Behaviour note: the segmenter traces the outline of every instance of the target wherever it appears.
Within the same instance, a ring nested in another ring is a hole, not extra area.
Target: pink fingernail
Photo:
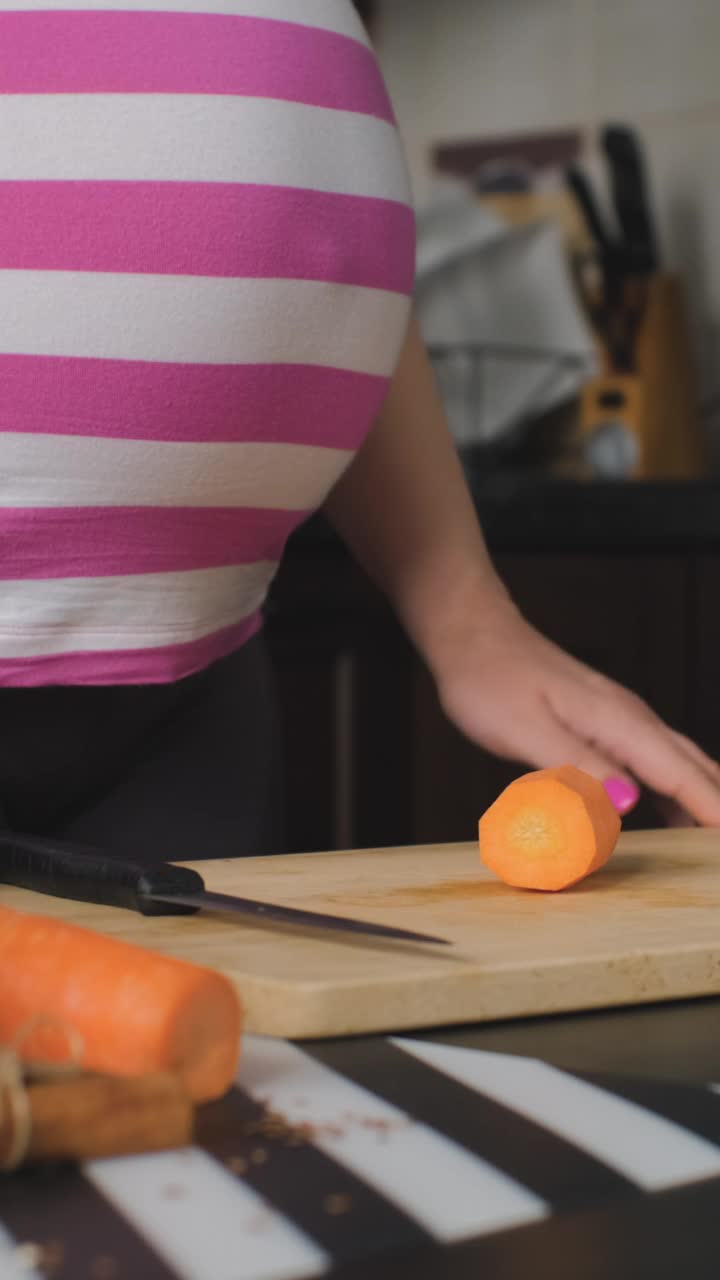
[[[640,797],[640,792],[637,786],[623,778],[614,777],[606,780],[603,785],[614,807],[619,814],[624,815],[634,808]]]

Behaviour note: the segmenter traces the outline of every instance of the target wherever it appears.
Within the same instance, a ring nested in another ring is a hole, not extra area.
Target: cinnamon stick
[[[194,1108],[178,1077],[168,1073],[130,1079],[82,1074],[65,1079],[27,1085],[25,1092],[27,1133],[20,1145],[21,1163],[65,1159],[78,1160],[149,1152],[185,1146],[192,1140]],[[8,1104],[9,1089],[0,1090],[0,1167],[7,1167],[18,1147],[17,1125],[22,1119],[23,1109]]]

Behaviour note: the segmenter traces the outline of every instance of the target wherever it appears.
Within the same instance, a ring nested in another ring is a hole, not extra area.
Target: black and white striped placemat
[[[515,1255],[518,1268],[552,1258],[555,1280],[621,1274],[609,1257],[618,1241],[648,1229],[666,1262],[694,1223],[681,1258],[686,1264],[691,1245],[703,1253],[720,1219],[720,1094],[709,1088],[576,1075],[533,1060],[442,1045],[416,1038],[297,1045],[248,1037],[238,1085],[225,1100],[205,1110],[194,1147],[177,1152],[87,1163],[81,1170],[59,1169],[21,1173],[0,1180],[0,1280],[299,1280],[332,1272],[360,1278],[478,1275],[483,1260],[504,1277]],[[720,1254],[707,1275],[720,1275]]]

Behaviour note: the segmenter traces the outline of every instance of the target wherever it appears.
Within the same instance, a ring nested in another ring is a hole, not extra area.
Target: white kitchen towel
[[[524,423],[570,400],[598,367],[594,339],[579,303],[559,228],[549,221],[513,227],[483,208],[470,192],[454,190],[444,193],[418,212],[417,304],[422,331],[429,346],[455,439],[461,445],[496,441]]]

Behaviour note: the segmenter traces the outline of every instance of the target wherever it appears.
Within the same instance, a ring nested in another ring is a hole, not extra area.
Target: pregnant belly
[[[18,0],[11,11],[0,12],[0,431],[0,532],[6,577],[54,576],[61,563],[119,573],[129,545],[151,563],[255,555],[274,562],[291,527],[321,503],[364,438],[388,387],[407,323],[414,277],[414,223],[402,150],[380,74],[351,5],[340,0],[235,0],[236,13],[170,12],[136,0],[131,9],[52,10],[30,0]],[[79,547],[80,511],[84,511],[84,552]]]

